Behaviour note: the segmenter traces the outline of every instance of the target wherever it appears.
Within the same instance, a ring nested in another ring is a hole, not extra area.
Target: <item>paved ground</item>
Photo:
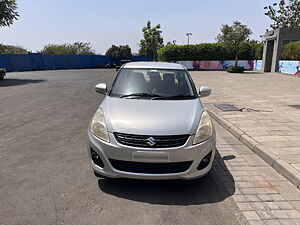
[[[239,208],[247,219],[250,224],[257,225],[269,224],[276,225],[293,225],[300,224],[300,191],[286,179],[278,173],[252,151],[231,135],[225,129],[215,122],[217,133],[217,146],[220,157],[216,158],[214,168],[229,193],[232,193],[233,197]]]
[[[213,94],[208,98],[202,99],[211,110],[236,127],[238,132],[249,146],[255,148],[254,144],[262,150],[262,156],[268,154],[267,160],[271,160],[270,164],[293,182],[297,186],[299,186],[300,178],[300,94],[299,90],[300,86],[300,79],[296,77],[273,74],[250,72],[243,74],[229,74],[225,72],[192,72],[192,76],[198,86],[206,84],[213,89]],[[247,108],[242,112],[223,112],[214,106],[214,104],[228,103],[233,104],[239,108]],[[299,105],[298,108],[291,107],[291,105]]]
[[[67,71],[53,71],[10,73],[0,84],[0,99],[1,103],[0,124],[0,224],[4,225],[21,224],[39,225],[56,224],[106,224],[200,224],[242,224],[243,218],[233,200],[230,193],[226,192],[222,183],[216,174],[210,175],[204,179],[192,182],[178,181],[161,182],[120,180],[95,179],[89,164],[86,149],[86,130],[90,119],[101,101],[100,95],[94,92],[93,86],[99,82],[111,83],[115,73],[113,70],[71,70]]]
[[[147,181],[96,179],[89,166],[86,150],[86,130],[90,119],[101,100],[100,96],[94,92],[93,87],[98,82],[111,83],[114,76],[114,70],[71,70],[67,71],[54,71],[9,73],[6,79],[0,84],[0,220],[3,225],[22,224],[89,224],[211,224],[247,224],[245,218],[252,224],[299,224],[300,192],[295,187],[220,126],[216,123],[218,148],[220,153],[217,157],[211,174],[202,179],[194,181]]]

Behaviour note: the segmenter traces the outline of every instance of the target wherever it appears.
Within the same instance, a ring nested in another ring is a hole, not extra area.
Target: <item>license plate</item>
[[[142,151],[132,152],[132,158],[134,161],[151,162],[169,162],[169,153],[163,152],[156,152]]]

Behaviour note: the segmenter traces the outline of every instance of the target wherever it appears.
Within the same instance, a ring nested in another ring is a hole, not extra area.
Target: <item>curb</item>
[[[284,73],[279,72],[270,73],[273,75],[280,75],[292,77],[296,78],[300,78],[300,76],[299,75]]]
[[[253,70],[253,72],[257,72],[257,73],[270,75],[277,76],[279,75],[292,77],[296,78],[300,78],[300,76],[298,75],[286,73],[276,72],[263,72],[260,70]]]
[[[215,111],[210,108],[212,107],[207,106],[208,111],[211,117],[233,135],[261,158],[278,172],[286,178],[293,184],[298,188],[300,184],[300,172],[292,166],[284,161],[270,150],[266,148],[253,139],[244,132],[234,125],[229,122]]]

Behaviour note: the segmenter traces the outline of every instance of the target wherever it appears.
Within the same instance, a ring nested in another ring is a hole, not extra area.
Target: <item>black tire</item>
[[[0,76],[0,80],[4,79],[4,76]]]

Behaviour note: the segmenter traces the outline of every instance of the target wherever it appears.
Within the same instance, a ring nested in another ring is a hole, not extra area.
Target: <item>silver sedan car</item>
[[[194,179],[204,176],[210,171],[215,154],[216,146],[215,130],[208,113],[204,108],[199,98],[207,96],[212,92],[208,87],[202,85],[198,94],[192,80],[186,68],[181,65],[173,63],[151,62],[134,62],[123,65],[117,75],[109,91],[104,83],[97,84],[95,88],[98,93],[105,95],[104,99],[94,115],[88,129],[88,151],[91,164],[96,176],[101,176],[113,178],[159,179]]]

